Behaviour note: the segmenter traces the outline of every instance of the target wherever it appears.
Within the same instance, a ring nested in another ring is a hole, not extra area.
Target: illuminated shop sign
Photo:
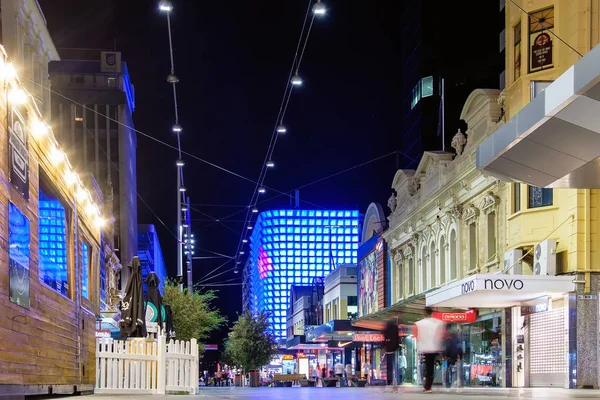
[[[477,313],[474,309],[466,312],[434,312],[432,317],[449,323],[469,323],[476,322],[477,318]]]
[[[385,338],[383,334],[354,334],[353,339],[354,341],[359,342],[384,342]]]

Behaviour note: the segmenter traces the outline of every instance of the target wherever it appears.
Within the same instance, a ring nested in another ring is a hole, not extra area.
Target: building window
[[[100,271],[99,283],[100,283],[99,287],[100,295],[100,309],[102,310],[106,310],[108,309],[107,302],[107,272],[104,267]]]
[[[433,95],[433,87],[434,83],[433,80],[433,76],[429,76],[422,79],[422,92],[421,97],[426,98],[424,97],[429,97]]]
[[[488,262],[496,258],[497,248],[496,225],[496,212],[494,211],[487,214],[487,254]]]
[[[477,226],[475,222],[471,222],[469,225],[469,265],[470,271],[477,268],[478,255],[477,242]]]
[[[534,72],[553,67],[553,38],[552,33],[554,26],[554,9],[552,7],[535,12],[529,14],[529,72]]]
[[[8,208],[8,230],[9,238],[8,242],[9,270],[9,298],[11,302],[27,309],[30,305],[30,221],[13,203],[9,203]]]
[[[430,246],[430,270],[431,278],[430,276],[431,288],[436,287],[436,255],[435,242],[432,242]]]
[[[414,260],[412,256],[408,258],[408,275],[407,279],[408,287],[408,294],[410,295],[414,294],[415,290],[414,289],[414,280],[415,276],[414,269]]]
[[[440,255],[440,284],[444,284],[446,280],[446,257],[445,259],[446,251],[446,240],[444,235],[442,235],[440,239],[440,245],[439,249]]]
[[[116,77],[108,77],[107,80],[107,86],[110,88],[116,88]]]
[[[450,236],[450,244],[449,242],[450,248],[450,279],[453,280],[457,279],[457,244],[457,240],[456,231],[452,229]]]
[[[395,300],[397,301],[403,297],[403,284],[404,280],[403,278],[405,258],[402,258],[402,259],[398,261],[398,265],[396,265],[396,269],[395,284],[396,299]]]
[[[338,300],[336,299],[334,300],[333,301],[333,312],[332,319],[337,319],[339,318],[338,313]]]
[[[520,211],[521,207],[521,184],[519,183],[513,183],[512,187],[513,191],[513,212],[516,213]]]
[[[521,48],[522,28],[521,21],[513,28],[514,42],[514,79],[515,81],[520,78],[521,74]]]
[[[40,179],[39,200],[39,273],[40,280],[57,292],[65,296],[69,297],[69,276],[67,242],[68,225],[66,208],[57,197],[52,194],[49,190],[42,187],[42,182]]]
[[[425,291],[427,287],[427,247],[423,245],[422,249],[421,258],[421,291]]]
[[[553,204],[553,189],[549,188],[538,188],[540,187],[529,186],[528,191],[529,189],[529,208],[537,208],[541,207],[550,206]]]
[[[81,244],[81,256],[80,260],[82,285],[82,296],[90,300],[90,282],[89,278],[91,274],[90,254],[90,250],[88,245],[82,241]]]
[[[411,109],[412,109],[417,105],[421,98],[421,81],[419,80],[416,85],[413,89],[411,93],[411,99],[412,97],[411,104]]]
[[[357,296],[348,296],[347,299],[348,306],[347,307],[347,317],[349,320],[353,320],[358,317],[358,305]]]

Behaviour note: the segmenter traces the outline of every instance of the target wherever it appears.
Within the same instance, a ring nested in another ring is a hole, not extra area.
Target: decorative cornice
[[[495,212],[499,203],[500,199],[492,192],[488,192],[483,199],[480,206],[481,210],[486,214],[488,214],[492,212]]]
[[[463,215],[463,219],[467,225],[474,221],[478,216],[479,214],[479,209],[472,204],[469,204],[464,211]]]
[[[447,214],[451,220],[458,221],[462,217],[463,213],[462,206],[459,204],[452,206],[448,212],[447,213]]]

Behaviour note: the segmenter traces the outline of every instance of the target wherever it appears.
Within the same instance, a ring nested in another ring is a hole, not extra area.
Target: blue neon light
[[[39,272],[40,280],[53,289],[64,296],[68,296],[67,240],[66,211],[64,206],[57,199],[47,196],[40,187],[39,192],[40,197],[39,204],[39,253],[40,257],[39,268]]]

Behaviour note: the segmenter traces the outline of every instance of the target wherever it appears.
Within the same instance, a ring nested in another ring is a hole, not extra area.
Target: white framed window
[[[458,259],[457,261],[458,253],[458,247],[456,230],[452,228],[450,235],[449,247],[450,249],[450,280],[455,280],[458,276]]]
[[[440,240],[439,250],[440,258],[440,284],[443,285],[446,281],[446,271],[447,267],[446,262],[446,246],[447,248],[445,235],[441,235]]]
[[[430,287],[433,288],[437,286],[437,281],[436,277],[437,273],[436,266],[436,254],[435,241],[432,241],[430,245],[430,255],[429,253],[430,261]]]

